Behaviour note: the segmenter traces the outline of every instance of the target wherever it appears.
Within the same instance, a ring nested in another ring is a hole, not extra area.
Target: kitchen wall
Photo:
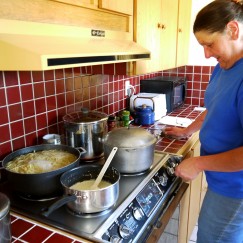
[[[191,65],[213,66],[214,66],[217,64],[217,60],[214,58],[205,58],[204,49],[198,42],[196,39],[194,34],[193,33],[193,25],[197,14],[202,8],[214,0],[202,0],[200,1],[194,0],[192,1],[191,18],[190,35],[189,54],[188,64]],[[196,53],[195,51],[196,49]]]
[[[147,78],[159,75],[173,75],[186,76],[188,81],[186,103],[197,106],[203,106],[204,93],[213,67],[209,66],[185,66],[169,70],[143,75],[129,77],[122,74],[126,73],[126,63],[119,63],[117,64],[112,64],[46,71],[0,71],[0,160],[12,151],[25,147],[42,143],[42,136],[48,133],[56,133],[63,134],[62,118],[65,114],[80,110],[81,107],[87,107],[91,110],[97,110],[109,114],[114,114],[126,108],[126,98],[124,95],[124,86],[125,80],[129,80],[138,93],[140,79]]]

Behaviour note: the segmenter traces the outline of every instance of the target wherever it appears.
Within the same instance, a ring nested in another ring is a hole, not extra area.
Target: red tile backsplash
[[[14,71],[5,71],[4,73],[5,81],[5,85],[7,86],[11,86],[18,85],[18,73]]]
[[[32,83],[32,79],[31,72],[27,71],[19,71],[19,78],[20,84],[23,84]]]
[[[92,110],[96,110],[104,112],[110,115],[118,112],[126,108],[126,98],[124,95],[124,88],[125,80],[130,80],[130,82],[135,88],[136,92],[140,91],[139,85],[141,79],[153,77],[159,75],[175,75],[187,77],[187,93],[186,104],[199,106],[203,106],[204,94],[213,67],[191,66],[185,66],[173,69],[143,75],[131,76],[126,76],[126,63],[119,63],[115,64],[100,65],[63,69],[44,71],[0,71],[0,160],[4,158],[8,153],[19,148],[42,143],[42,136],[47,133],[63,133],[63,128],[62,117],[66,114],[78,110],[82,107],[87,107]]]
[[[19,86],[11,86],[13,87],[8,87],[6,88],[7,98],[8,104],[12,104],[20,102],[20,97]]]
[[[3,87],[4,86],[3,79],[3,73],[4,72],[0,71],[0,87]],[[2,97],[1,95],[0,97]],[[1,105],[1,104],[0,103],[0,105]]]
[[[9,126],[7,125],[2,125],[4,126],[0,126],[0,135],[1,133],[0,138],[0,143],[2,144],[6,141],[10,140]],[[1,113],[1,108],[0,111]],[[1,123],[1,119],[0,121]]]
[[[1,113],[0,118],[0,124],[7,124],[9,121],[8,114],[8,110],[6,106],[2,107],[0,109],[0,115]],[[0,138],[2,135],[1,133]]]
[[[21,85],[20,87],[21,91],[21,95],[22,101],[25,101],[33,99],[34,95],[33,97],[33,86],[32,84],[29,84],[25,85]]]
[[[4,89],[0,89],[0,98],[1,96],[0,102],[0,106],[5,106],[6,104],[5,91]]]
[[[17,103],[13,105],[9,105],[8,107],[10,122],[11,122],[22,119],[22,108],[21,103]]]

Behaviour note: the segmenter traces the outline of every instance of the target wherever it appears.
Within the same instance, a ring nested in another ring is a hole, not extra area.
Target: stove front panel
[[[96,238],[111,242],[122,242],[126,243],[135,242],[139,239],[139,241],[144,240],[140,237],[146,237],[145,231],[149,228],[153,229],[153,224],[163,212],[173,196],[173,194],[181,184],[181,179],[175,176],[174,173],[175,168],[181,161],[181,156],[167,156],[158,164],[156,166],[150,173],[134,190],[129,196],[112,214],[102,225],[95,234]],[[147,233],[149,234],[149,229]]]

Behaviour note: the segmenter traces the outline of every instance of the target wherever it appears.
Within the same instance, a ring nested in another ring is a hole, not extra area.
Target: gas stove
[[[178,155],[167,154],[160,152],[155,152],[153,164],[149,170],[142,174],[134,175],[121,175],[119,186],[119,197],[117,203],[112,208],[101,213],[77,215],[69,211],[67,207],[63,206],[56,210],[46,217],[43,213],[56,199],[41,201],[30,201],[20,197],[8,189],[7,182],[0,184],[0,191],[4,193],[9,197],[11,204],[11,211],[18,213],[34,220],[89,240],[97,242],[144,242],[150,233],[157,219],[162,216],[168,206],[182,184],[182,180],[174,175],[174,169],[181,161],[182,157]]]

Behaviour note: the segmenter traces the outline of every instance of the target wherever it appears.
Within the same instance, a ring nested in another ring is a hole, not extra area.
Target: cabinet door
[[[188,60],[190,30],[191,12],[191,5],[192,0],[156,0],[152,2],[141,0],[135,0],[134,8],[135,12],[134,17],[134,26],[135,33],[134,40],[144,47],[151,51],[151,60],[147,61],[140,61],[136,63],[136,74],[141,74],[173,68],[179,66],[186,65]]]
[[[183,66],[187,64],[188,63],[189,49],[190,35],[192,30],[190,29],[191,17],[192,0],[179,0],[179,13],[178,17],[177,42],[177,51],[176,62],[176,66]]]
[[[146,0],[135,0],[134,3],[135,12],[134,13],[134,22],[135,26],[134,27],[135,33],[134,39],[137,43],[151,51],[151,60],[141,61],[136,62],[136,74],[142,74],[160,70],[162,69],[161,62],[161,31],[157,24],[160,24],[161,8],[161,0],[148,1]]]
[[[176,65],[176,52],[177,34],[178,12],[178,0],[162,0],[161,13],[161,17],[160,21],[161,25],[160,31],[161,30],[160,44],[161,48],[160,50],[160,54],[162,69],[166,69],[175,67]]]
[[[120,1],[116,0],[99,0],[98,3],[99,8],[113,11],[130,15],[133,15],[133,1],[131,0],[124,0]]]
[[[180,219],[179,238],[178,242],[180,243],[184,243],[189,241],[190,237],[195,226],[197,222],[201,205],[201,190],[203,177],[203,173],[201,173],[197,176],[198,177],[189,183],[189,187],[182,200],[180,206]],[[190,157],[199,156],[200,150],[200,145],[199,140],[192,148],[185,157],[185,159]]]

